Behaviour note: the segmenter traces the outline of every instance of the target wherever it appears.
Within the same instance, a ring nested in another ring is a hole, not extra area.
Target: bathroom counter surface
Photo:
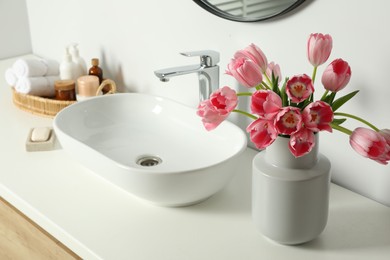
[[[387,260],[390,254],[390,208],[334,184],[331,185],[330,211],[326,229],[318,238],[306,244],[298,246],[282,246],[266,239],[256,230],[251,220],[251,161],[257,152],[248,148],[242,156],[241,169],[227,187],[206,201],[190,207],[178,208],[167,208],[151,205],[134,197],[110,184],[74,161],[61,149],[44,152],[25,152],[25,142],[31,127],[52,126],[52,119],[36,116],[18,109],[12,103],[12,94],[4,79],[4,70],[12,65],[15,59],[0,60],[0,116],[1,120],[0,137],[0,195],[18,209],[84,259],[151,259],[168,260],[263,259],[344,259],[366,259]]]

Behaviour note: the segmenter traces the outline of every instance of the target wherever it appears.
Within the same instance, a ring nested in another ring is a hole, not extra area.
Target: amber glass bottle
[[[97,76],[99,79],[99,84],[101,84],[103,80],[103,72],[101,68],[99,66],[99,59],[95,58],[94,57],[91,61],[92,67],[89,69],[88,74],[91,75]]]

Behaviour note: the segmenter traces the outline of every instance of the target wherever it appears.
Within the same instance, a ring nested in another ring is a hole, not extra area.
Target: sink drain
[[[146,167],[150,167],[158,165],[163,162],[162,161],[161,158],[157,157],[158,156],[154,156],[146,155],[148,156],[144,156],[140,157],[137,161],[137,164]]]

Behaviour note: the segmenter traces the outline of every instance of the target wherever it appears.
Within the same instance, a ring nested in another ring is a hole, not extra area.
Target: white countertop
[[[328,223],[324,232],[314,241],[298,246],[283,246],[265,239],[255,228],[251,220],[251,160],[257,152],[248,148],[245,152],[241,164],[241,169],[228,186],[205,202],[190,207],[178,208],[165,208],[151,205],[134,197],[112,185],[71,159],[62,149],[46,152],[25,152],[25,143],[30,127],[51,126],[53,120],[34,115],[18,109],[12,102],[11,88],[7,86],[3,76],[5,69],[11,66],[15,59],[0,61],[0,188],[0,195],[84,259],[188,260],[287,259],[354,259],[390,259],[390,208],[333,184],[331,186],[330,210]]]

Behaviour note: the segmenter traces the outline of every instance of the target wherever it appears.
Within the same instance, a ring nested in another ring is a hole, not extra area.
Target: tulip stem
[[[272,83],[270,79],[266,73],[264,73],[264,77],[265,76],[267,81],[269,85],[272,85]]]
[[[251,114],[244,111],[237,109],[235,109],[232,111],[246,116],[250,118],[255,120],[258,119],[257,117]]]
[[[241,92],[237,93],[237,96],[250,96],[253,94],[250,92]]]
[[[347,113],[337,112],[335,112],[334,115],[337,116],[342,116],[351,118],[356,120],[365,124],[377,132],[381,131],[377,128],[377,127],[365,120],[357,116],[352,115]]]
[[[351,135],[352,133],[352,131],[348,129],[337,124],[332,123],[330,124],[332,128],[339,131],[344,133],[348,135]]]
[[[317,70],[317,66],[314,66],[313,72],[312,75],[312,83],[314,84],[316,76]]]
[[[271,90],[271,87],[267,85],[263,80],[261,84],[264,88],[265,89]]]
[[[329,92],[329,90],[326,90],[321,98],[321,101],[324,101],[326,97]]]

